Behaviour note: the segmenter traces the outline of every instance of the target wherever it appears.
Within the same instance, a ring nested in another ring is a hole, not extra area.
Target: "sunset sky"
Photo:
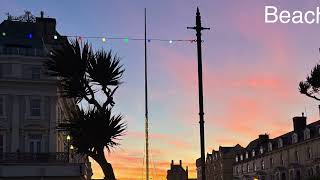
[[[264,7],[269,4],[285,10],[314,10],[319,5],[317,1],[283,0],[279,1],[261,0],[160,0],[156,1],[146,0],[119,0],[115,1],[99,0],[68,0],[64,1],[22,0],[1,0],[0,21],[6,19],[5,13],[20,16],[28,9],[35,15],[39,16],[42,9],[46,15],[57,19],[57,31],[63,35],[123,37],[144,38],[144,7],[148,12],[148,38],[177,39],[195,39],[195,32],[185,28],[195,24],[195,16],[196,6],[200,8],[204,26],[212,28],[203,32],[203,54],[205,129],[206,152],[210,152],[220,146],[246,145],[260,134],[268,132],[272,138],[292,130],[292,117],[306,112],[309,123],[318,119],[319,113],[317,107],[319,103],[298,93],[298,83],[305,78],[315,64],[319,62],[320,24],[308,25],[278,24],[264,24]],[[200,156],[197,73],[196,44],[188,42],[176,42],[171,44],[167,42],[151,41],[148,45],[149,75],[149,103],[151,174],[154,180],[164,180],[172,159],[177,163],[182,159],[184,167],[188,165],[192,177],[196,177],[194,161]],[[116,95],[116,111],[124,114],[128,127],[127,133],[120,142],[121,146],[106,156],[114,168],[117,178],[121,180],[141,180],[143,175],[144,140],[144,41],[130,41],[126,43],[120,40],[108,40],[103,44],[100,39],[84,39],[92,43],[95,49],[110,49],[120,57],[126,70],[122,84]],[[94,177],[101,177],[102,173],[94,162]]]

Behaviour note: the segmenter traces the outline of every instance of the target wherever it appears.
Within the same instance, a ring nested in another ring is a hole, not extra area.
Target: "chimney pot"
[[[174,164],[174,160],[172,160],[171,163],[172,166]]]
[[[179,160],[180,167],[182,164],[182,160]]]
[[[307,117],[303,116],[299,117],[293,117],[293,121],[294,131],[299,131],[305,129],[306,125],[306,121]]]
[[[42,11],[40,12],[41,18],[44,18],[44,12]]]

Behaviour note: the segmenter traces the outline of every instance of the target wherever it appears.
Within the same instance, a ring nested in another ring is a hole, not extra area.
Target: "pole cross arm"
[[[187,29],[196,29],[196,27],[187,27]]]
[[[200,30],[210,30],[210,28],[208,28],[200,27]],[[187,27],[187,29],[193,29],[197,30],[197,27]]]

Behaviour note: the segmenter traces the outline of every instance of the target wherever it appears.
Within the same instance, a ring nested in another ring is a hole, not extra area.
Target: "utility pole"
[[[201,45],[202,41],[201,36],[201,31],[204,30],[208,30],[211,28],[205,28],[201,26],[201,18],[199,10],[199,8],[197,8],[196,19],[196,26],[194,27],[187,27],[187,29],[192,29],[196,30],[197,42],[198,63],[198,75],[199,95],[199,112],[200,122],[199,120],[200,128],[200,134],[201,154],[201,174],[202,180],[206,180],[205,163],[205,148],[204,129],[204,119],[203,100],[203,88],[202,69],[202,49]]]
[[[146,180],[149,180],[149,130],[148,113],[148,84],[147,67],[147,38],[146,40],[147,34],[147,30],[146,23],[147,25],[146,18],[146,7],[145,10],[145,18],[144,16],[145,23],[145,27],[144,25],[145,31],[144,37],[145,55],[145,131],[146,149]]]

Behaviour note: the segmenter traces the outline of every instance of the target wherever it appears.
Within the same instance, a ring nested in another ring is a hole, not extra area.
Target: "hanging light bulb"
[[[172,44],[173,42],[174,41],[170,40],[169,43]]]
[[[124,37],[124,42],[127,43],[128,43],[129,39],[127,36],[125,39]]]
[[[2,36],[6,36],[6,33],[4,32],[2,32]]]
[[[106,38],[104,36],[102,39],[102,42],[106,42]]]
[[[58,38],[58,36],[56,35],[54,35],[54,39],[57,40]]]
[[[26,36],[30,39],[32,39],[33,35],[34,34],[30,33]]]

